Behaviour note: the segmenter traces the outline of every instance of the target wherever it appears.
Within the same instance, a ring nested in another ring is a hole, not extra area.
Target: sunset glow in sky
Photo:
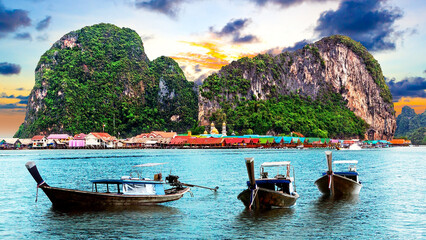
[[[174,58],[183,69],[188,80],[200,82],[211,73],[242,57],[252,57],[260,53],[278,54],[284,50],[300,49],[305,44],[333,34],[344,34],[360,42],[369,49],[380,64],[394,98],[395,109],[398,115],[404,105],[410,106],[418,113],[424,112],[426,108],[426,16],[426,2],[421,0],[398,1],[394,0],[227,0],[95,0],[56,1],[50,0],[0,0],[0,137],[11,137],[25,118],[25,108],[28,96],[34,84],[34,71],[40,57],[52,44],[66,33],[87,26],[103,22],[133,29],[141,36],[148,58],[152,60],[163,55]]]

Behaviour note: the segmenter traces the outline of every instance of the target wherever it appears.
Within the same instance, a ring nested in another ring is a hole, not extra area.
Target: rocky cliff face
[[[275,98],[281,95],[297,94],[305,98],[309,96],[313,100],[321,98],[331,92],[340,94],[346,102],[346,106],[369,125],[366,134],[367,138],[384,139],[391,139],[395,133],[396,123],[391,96],[383,77],[380,66],[361,44],[355,42],[345,36],[332,36],[306,46],[302,49],[294,52],[286,52],[276,56],[260,55],[252,59],[244,58],[222,68],[218,73],[208,77],[200,88],[199,103],[199,119],[202,125],[207,125],[212,115],[223,107],[223,102],[231,102],[234,108],[242,100],[248,99],[265,100]]]
[[[174,60],[166,57],[161,57],[153,61],[149,61],[140,38],[136,32],[127,28],[119,28],[110,24],[97,24],[66,34],[42,55],[35,71],[35,85],[29,97],[25,121],[14,136],[21,137],[28,137],[42,133],[63,133],[74,134],[82,132],[102,131],[104,126],[105,131],[118,136],[136,135],[144,131],[157,130],[186,130],[196,122],[197,110],[197,97],[193,90],[193,83],[187,81],[182,71]]]

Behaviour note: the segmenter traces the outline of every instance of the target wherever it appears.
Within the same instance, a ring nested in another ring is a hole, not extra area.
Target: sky
[[[41,55],[51,47],[53,43],[69,32],[87,26],[103,22],[133,29],[141,36],[146,53],[151,60],[164,55],[174,58],[184,71],[187,79],[200,83],[207,76],[233,61],[245,56],[252,57],[260,53],[278,54],[283,51],[295,50],[329,35],[340,34],[346,35],[363,44],[379,62],[393,96],[396,113],[400,113],[403,106],[408,105],[418,113],[425,112],[426,106],[426,30],[426,0],[407,0],[403,1],[391,0],[84,0],[64,1],[42,0],[0,0],[0,137],[12,137],[25,117],[25,107],[34,82],[34,71]]]

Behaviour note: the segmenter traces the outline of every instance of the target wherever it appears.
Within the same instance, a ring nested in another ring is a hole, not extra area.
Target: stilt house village
[[[410,146],[412,141],[403,139],[394,139],[390,141],[382,140],[368,140],[362,141],[358,139],[352,139],[348,140],[310,137],[306,137],[301,134],[296,132],[292,132],[291,136],[248,135],[238,136],[232,133],[230,136],[227,135],[226,124],[223,122],[221,134],[217,129],[212,122],[210,128],[210,132],[205,131],[202,135],[192,135],[190,131],[186,134],[178,134],[175,132],[153,131],[149,133],[143,133],[134,137],[125,139],[121,139],[104,132],[93,132],[86,134],[82,133],[72,136],[65,134],[35,135],[31,139],[7,138],[0,138],[0,149],[4,150],[9,149],[95,149],[134,148],[138,149],[143,148],[160,148],[164,149],[173,148],[348,148],[352,146],[357,146],[363,148],[379,148],[397,146]]]

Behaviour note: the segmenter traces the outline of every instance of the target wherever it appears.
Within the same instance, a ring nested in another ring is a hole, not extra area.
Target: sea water
[[[154,150],[34,150],[0,151],[0,239],[84,239],[88,238],[101,239],[109,238],[168,239],[253,239],[257,238],[272,239],[325,239],[426,239],[426,147],[408,147],[403,148],[376,149],[353,151],[333,151],[333,160],[359,160],[357,167],[363,186],[359,195],[336,200],[322,196],[313,183],[327,167],[324,149],[295,150],[283,149],[193,150],[188,149]],[[219,188],[217,194],[207,189],[192,188],[193,197],[188,193],[180,200],[163,204],[124,210],[96,211],[66,211],[53,208],[50,201],[42,191],[38,191],[38,199],[36,203],[36,184],[25,167],[26,161],[35,161],[44,180],[51,186],[92,191],[90,180],[128,176],[133,165],[155,162],[168,162],[157,169],[145,169],[144,174],[152,177],[154,170],[161,170],[164,176],[170,173],[180,176],[179,180],[186,183]],[[300,196],[295,206],[287,209],[274,209],[266,211],[248,211],[237,198],[238,194],[246,188],[247,173],[244,161],[245,157],[254,157],[256,174],[258,174],[260,164],[267,161],[290,161],[294,165],[296,178],[296,189]]]

